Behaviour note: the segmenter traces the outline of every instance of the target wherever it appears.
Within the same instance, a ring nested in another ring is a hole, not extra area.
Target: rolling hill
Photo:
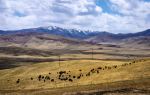
[[[13,46],[24,47],[29,48],[44,49],[42,50],[47,49],[51,49],[55,48],[55,49],[59,48],[63,48],[73,45],[77,45],[86,44],[89,42],[80,41],[76,39],[67,38],[57,35],[50,34],[46,33],[38,32],[21,32],[19,33],[0,35],[0,45],[3,46]]]
[[[150,78],[149,70],[150,66],[149,65],[150,60],[148,59],[141,60],[131,61],[117,61],[109,60],[111,61],[94,60],[64,61],[59,65],[59,63],[57,62],[52,62],[40,63],[28,66],[24,66],[12,69],[11,69],[0,71],[0,85],[1,83],[0,89],[0,93],[7,93],[8,91],[14,94],[29,94],[29,93],[34,95],[38,94],[42,94],[42,93],[46,95],[51,92],[51,95],[62,95],[63,93],[70,92],[88,91],[96,89],[98,93],[98,89],[105,90],[103,91],[118,89],[122,88],[131,89],[140,89],[144,90],[144,91],[149,89],[149,76]],[[72,81],[59,79],[59,73],[57,73],[61,71],[66,71],[67,73],[66,75],[64,72],[63,76],[69,77],[73,80]],[[50,80],[46,79],[44,82],[44,79],[38,80],[38,78],[39,74],[45,77],[50,75]],[[80,76],[81,73],[82,74],[84,75],[79,78],[76,76]],[[19,83],[17,83],[18,78],[19,79],[20,79]],[[132,95],[132,91],[128,93],[131,93],[128,95]],[[90,75],[86,76],[87,75],[90,71]],[[103,69],[96,69],[100,67]],[[55,79],[54,80],[53,82],[51,79]],[[71,90],[65,90],[67,89],[65,88],[69,89]],[[136,92],[140,94],[141,92]],[[117,66],[116,68],[113,66]],[[72,77],[75,76],[75,78]],[[76,87],[76,89],[73,88]],[[67,75],[69,74],[70,76]],[[73,94],[68,94],[71,95]],[[77,95],[79,94],[74,94]]]

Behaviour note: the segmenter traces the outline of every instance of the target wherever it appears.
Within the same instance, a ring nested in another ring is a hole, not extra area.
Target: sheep
[[[20,79],[19,78],[16,82],[17,84],[20,83]]]
[[[73,82],[73,80],[71,79],[68,80],[71,82]]]
[[[90,76],[92,74],[90,72],[86,75]]]
[[[73,78],[76,78],[76,76],[73,76]]]
[[[71,75],[68,76],[71,77]]]
[[[129,64],[125,63],[123,64],[121,65],[124,66],[128,65]]]
[[[51,82],[54,82],[54,79],[51,79]]]
[[[102,69],[102,67],[98,67],[97,69]]]
[[[33,80],[32,76],[30,79]]]
[[[77,79],[80,79],[81,77],[82,76],[78,76]]]
[[[86,75],[86,76],[90,76],[90,72],[89,71]]]
[[[95,73],[95,69],[91,69],[91,72],[94,73]]]
[[[98,69],[97,72],[98,73],[99,73]]]
[[[117,65],[112,66],[115,68],[117,68]]]
[[[44,79],[44,76],[42,76],[42,79]]]
[[[76,78],[79,79],[84,76],[83,75],[81,72],[80,75]]]
[[[59,74],[67,73],[66,72],[66,71],[60,71]]]
[[[80,73],[80,76],[83,77],[83,75],[84,74]]]
[[[50,77],[48,76],[46,76],[45,79],[50,80]]]
[[[108,67],[108,69],[111,69],[111,67]]]
[[[38,78],[39,82],[41,80],[42,76],[43,75],[39,75]]]
[[[95,70],[93,69],[95,68],[91,69],[91,72]]]

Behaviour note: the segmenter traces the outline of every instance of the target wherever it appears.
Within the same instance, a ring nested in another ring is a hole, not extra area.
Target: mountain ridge
[[[46,34],[61,36],[65,38],[74,39],[85,41],[96,43],[105,42],[112,42],[130,38],[143,36],[147,37],[148,36],[149,38],[150,34],[150,29],[147,29],[147,30],[135,33],[130,33],[124,34],[118,33],[120,34],[115,34],[104,31],[92,31],[86,30],[88,31],[73,29],[67,29],[55,26],[50,26],[48,27],[43,27],[33,28],[17,30],[6,31],[0,30],[0,35],[6,35],[17,34],[21,34],[19,35],[26,33],[30,34],[35,35],[39,33]]]

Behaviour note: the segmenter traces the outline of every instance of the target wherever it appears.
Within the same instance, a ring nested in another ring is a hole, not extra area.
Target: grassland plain
[[[65,61],[57,62],[59,61],[51,62],[42,62],[37,64],[33,64],[10,69],[0,70],[0,91],[3,95],[6,91],[8,95],[9,93],[7,92],[14,92],[14,94],[23,94],[33,92],[30,94],[39,94],[39,95],[43,92],[45,94],[52,95],[52,94],[56,95],[58,94],[59,95],[63,93],[70,92],[89,90],[99,89],[99,88],[103,87],[102,91],[103,90],[115,88],[131,88],[129,87],[136,88],[140,88],[149,89],[150,82],[150,67],[149,62],[150,64],[150,59],[137,59],[137,61],[129,60],[77,60]],[[62,81],[58,79],[58,74],[56,74],[60,71],[70,71],[70,75],[78,76],[82,73],[84,76],[79,79],[73,79],[73,81],[72,82],[68,81]],[[105,68],[108,67],[112,67],[116,65],[118,67],[114,68],[101,70],[99,70],[99,73],[93,73],[92,72],[90,76],[85,76],[87,73],[93,69],[95,69],[95,70],[99,67]],[[49,76],[55,80],[55,82],[51,82],[50,80],[43,81],[38,81],[38,75]],[[20,79],[20,83],[16,83],[17,79]],[[41,88],[41,91],[37,90]],[[48,74],[51,73],[51,75]],[[33,80],[30,79],[33,78]],[[95,87],[98,86],[98,88]],[[129,64],[127,65],[124,64]],[[83,90],[80,89],[82,88]]]

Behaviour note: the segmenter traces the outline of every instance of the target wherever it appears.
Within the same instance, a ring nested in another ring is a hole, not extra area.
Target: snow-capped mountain
[[[75,29],[67,29],[59,27],[54,26],[50,26],[48,27],[41,27],[35,28],[25,29],[13,31],[4,31],[0,32],[0,34],[10,34],[14,33],[27,32],[39,32],[46,33],[50,34],[57,35],[69,38],[82,39],[89,38],[87,37],[95,36],[101,32],[86,31]]]

